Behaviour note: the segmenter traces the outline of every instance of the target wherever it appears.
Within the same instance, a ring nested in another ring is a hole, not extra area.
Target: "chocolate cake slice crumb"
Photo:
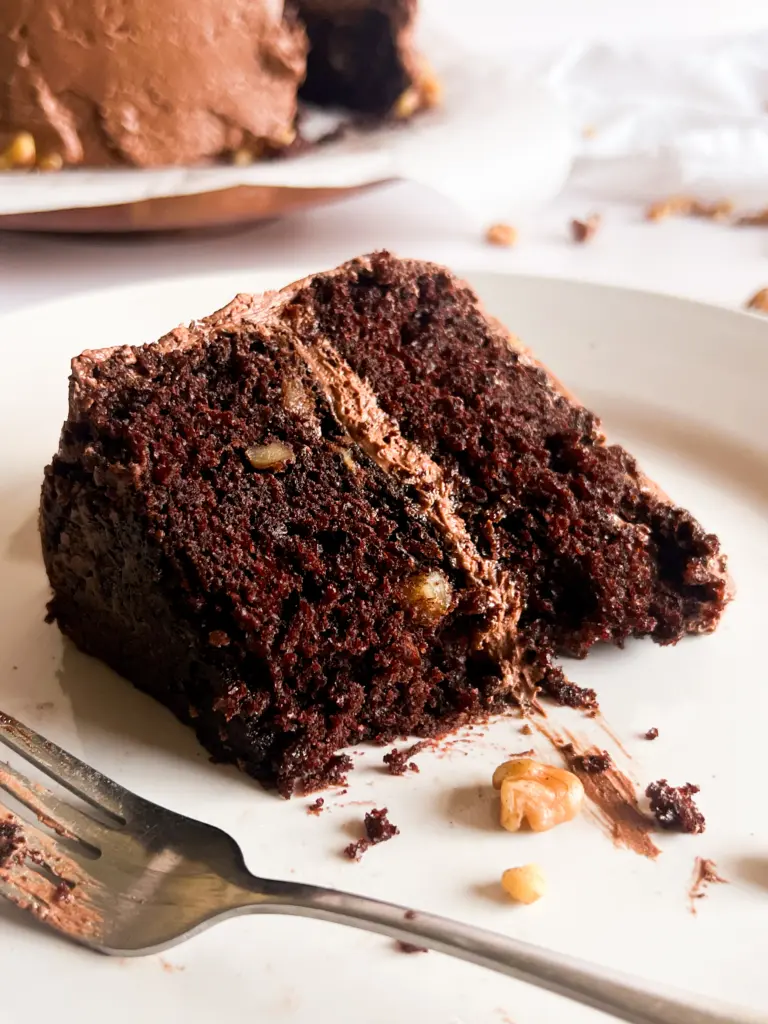
[[[697,915],[697,908],[696,901],[706,897],[709,884],[728,884],[728,880],[719,874],[714,860],[697,856],[695,859],[693,872],[688,894],[690,913]]]
[[[395,748],[383,757],[383,762],[387,767],[390,774],[397,776],[402,776],[408,771],[419,772],[418,766],[415,762],[407,760],[408,755],[408,751]]]
[[[360,860],[363,854],[372,846],[389,840],[399,833],[399,828],[389,821],[387,808],[374,809],[364,815],[365,837],[349,844],[345,849],[346,856],[354,860]]]
[[[693,796],[700,791],[699,787],[690,783],[677,787],[670,786],[666,779],[661,779],[647,786],[646,795],[650,801],[650,808],[662,828],[690,833],[701,833],[705,831],[706,820],[693,801]]]
[[[21,829],[16,823],[10,820],[0,822],[0,866],[4,865],[13,858],[16,853],[24,847],[24,837]]]
[[[596,753],[578,754],[573,756],[570,760],[571,765],[576,769],[584,772],[588,774],[598,774],[607,771],[614,765],[610,754],[606,751]]]
[[[659,735],[659,731],[657,727],[651,727],[644,735],[644,739],[651,741],[657,739]]]
[[[561,668],[552,666],[546,670],[540,681],[541,690],[557,704],[563,706],[590,711],[598,709],[597,695],[594,689],[581,687],[569,681]]]
[[[407,954],[427,953],[428,949],[425,947],[401,940],[396,940],[396,946],[400,952]]]
[[[390,774],[397,776],[402,776],[408,771],[417,773],[420,771],[419,766],[410,759],[429,745],[425,741],[420,741],[407,748],[401,749],[394,748],[388,753],[384,755],[383,762],[387,767]]]

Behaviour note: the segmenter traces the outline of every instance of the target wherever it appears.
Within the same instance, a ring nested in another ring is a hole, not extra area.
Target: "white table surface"
[[[738,306],[757,288],[768,285],[768,229],[734,229],[711,223],[678,220],[656,225],[643,223],[642,208],[602,203],[599,196],[579,196],[568,190],[546,209],[533,212],[520,224],[520,244],[512,251],[493,249],[484,243],[476,226],[444,199],[417,185],[394,184],[342,203],[264,224],[214,233],[158,237],[90,238],[29,236],[0,233],[0,312],[33,307],[41,300],[123,283],[153,281],[180,275],[232,270],[233,291],[247,289],[249,271],[272,266],[286,269],[286,283],[292,267],[323,269],[363,252],[386,246],[397,253],[437,260],[458,269],[477,268],[568,277],[628,285]],[[751,0],[597,0],[538,0],[475,0],[468,20],[466,0],[421,0],[443,19],[447,30],[460,32],[471,46],[498,50],[514,39],[515,45],[558,46],[575,38],[644,39],[746,31],[768,27],[768,8]],[[590,246],[575,246],[568,238],[567,226],[571,217],[585,215],[593,209],[604,213],[604,226]],[[189,314],[179,309],[180,321]]]
[[[96,288],[232,270],[233,292],[248,289],[249,272],[272,267],[286,268],[286,284],[292,267],[324,269],[349,257],[378,248],[388,248],[399,254],[437,260],[457,269],[484,269],[591,280],[659,291],[739,307],[759,287],[768,286],[768,228],[733,228],[709,222],[681,220],[652,224],[644,222],[642,208],[601,203],[594,198],[566,195],[519,224],[520,238],[515,249],[503,250],[487,246],[476,229],[447,201],[413,184],[395,184],[339,204],[260,225],[205,234],[96,238],[0,234],[0,311],[28,308],[32,314],[37,302]],[[594,209],[603,212],[603,227],[591,243],[579,246],[569,241],[569,218],[585,215]],[[179,321],[189,314],[181,308]]]

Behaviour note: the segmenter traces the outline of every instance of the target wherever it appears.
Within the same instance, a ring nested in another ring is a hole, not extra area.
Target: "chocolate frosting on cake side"
[[[4,0],[0,7],[0,135],[28,131],[34,136],[39,154],[60,153],[65,164],[158,166],[195,163],[262,142],[279,148],[293,138],[297,90],[305,74],[307,41],[303,30],[295,19],[283,16],[283,0],[162,0],[123,0],[117,5],[90,0]]]

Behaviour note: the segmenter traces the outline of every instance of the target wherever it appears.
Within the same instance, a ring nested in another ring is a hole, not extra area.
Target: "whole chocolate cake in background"
[[[412,43],[413,26],[417,8],[417,0],[296,0],[300,17],[307,30],[309,45],[306,80],[300,93],[303,97],[316,104],[339,106],[373,116],[385,116],[396,107],[402,111],[411,101],[417,106],[421,84],[420,64]]]
[[[434,84],[419,73],[410,38],[417,0],[263,0],[123,0],[114,6],[97,0],[59,0],[53,5],[30,0],[4,0],[0,7],[0,148],[3,167],[110,166],[158,167],[233,158],[240,162],[277,154],[291,145],[296,137],[298,92],[301,86],[307,99],[373,115],[407,117],[435,100]]]
[[[648,635],[665,644],[715,627],[730,593],[718,541],[646,480],[627,451],[607,444],[598,423],[500,324],[487,316],[469,287],[440,267],[378,253],[260,297],[242,296],[210,318],[175,330],[153,345],[86,352],[73,362],[69,412],[58,453],[46,471],[41,504],[43,551],[53,593],[50,612],[66,635],[190,722],[208,751],[288,793],[331,780],[344,765],[337,751],[361,740],[388,741],[402,734],[432,735],[509,706],[529,707],[539,684],[557,693],[564,685],[551,659],[557,651],[583,656],[592,644]]]

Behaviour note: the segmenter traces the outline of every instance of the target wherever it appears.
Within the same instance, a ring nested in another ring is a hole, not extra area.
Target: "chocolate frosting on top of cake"
[[[99,0],[4,0],[0,7],[0,133],[27,131],[35,137],[38,153],[59,153],[67,164],[158,166],[197,163],[260,142],[279,147],[292,141],[297,90],[305,75],[307,45],[304,30],[292,16],[284,16],[282,0],[125,0],[110,4]]]

